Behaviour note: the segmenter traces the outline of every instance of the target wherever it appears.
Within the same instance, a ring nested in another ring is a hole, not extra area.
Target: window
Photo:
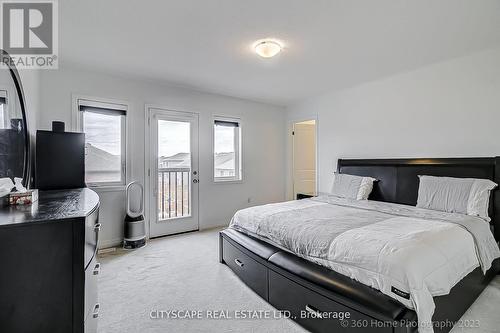
[[[85,133],[85,181],[88,186],[102,186],[125,185],[126,181],[126,113],[127,109],[126,105],[120,104],[115,104],[79,99],[78,103],[80,130]]]
[[[213,144],[214,150],[214,182],[234,181],[238,181],[242,180],[241,151],[241,124],[239,119],[229,118],[221,118],[217,117],[214,121],[214,140]]]
[[[2,90],[0,90],[0,129],[5,129],[10,128],[10,124],[8,124],[9,118],[7,114],[7,106],[6,108],[7,100],[7,92]]]

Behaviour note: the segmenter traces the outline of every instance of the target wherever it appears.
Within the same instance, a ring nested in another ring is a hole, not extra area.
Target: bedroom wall
[[[127,116],[129,141],[128,153],[130,157],[129,169],[131,176],[128,181],[137,180],[144,184],[144,130],[145,104],[152,104],[170,109],[199,112],[200,116],[200,146],[199,221],[200,229],[204,229],[228,224],[235,211],[248,206],[283,200],[285,195],[285,142],[284,138],[286,113],[284,108],[219,95],[211,94],[106,74],[65,67],[56,71],[44,71],[41,76],[41,113],[39,117],[39,129],[50,129],[52,120],[61,120],[66,122],[67,128],[71,128],[72,110],[72,94],[76,94],[128,101],[131,106]],[[214,184],[211,175],[211,125],[212,114],[242,117],[243,124],[242,132],[243,138],[244,181],[240,184]],[[101,201],[101,222],[103,226],[100,248],[120,243],[123,235],[123,219],[125,212],[125,197],[124,190],[118,191],[98,191]]]
[[[375,158],[495,156],[500,155],[500,47],[486,51],[440,63],[336,92],[332,91],[287,108],[289,132],[291,120],[318,117],[318,147],[319,191],[329,191],[338,158]],[[289,163],[287,169],[287,196],[291,198],[291,168]],[[290,136],[287,133],[287,161],[291,159]]]

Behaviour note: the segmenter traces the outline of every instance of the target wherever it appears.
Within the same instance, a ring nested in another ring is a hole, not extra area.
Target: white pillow
[[[427,176],[419,175],[420,182],[418,192],[417,207],[453,213],[458,213],[480,217],[490,222],[488,214],[488,209],[490,197],[490,192],[498,185],[492,181],[485,179],[464,178],[442,177]]]
[[[377,180],[370,177],[366,177],[344,174],[335,173],[333,185],[331,190],[331,194],[338,197],[354,199],[359,200],[367,200],[373,188],[373,182]]]

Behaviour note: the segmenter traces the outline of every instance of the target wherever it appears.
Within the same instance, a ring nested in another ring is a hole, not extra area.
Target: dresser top
[[[87,188],[80,189],[39,191],[38,200],[31,205],[21,205],[0,207],[0,227],[34,222],[41,222],[64,219],[79,218],[87,216],[99,205],[99,199],[98,194]]]

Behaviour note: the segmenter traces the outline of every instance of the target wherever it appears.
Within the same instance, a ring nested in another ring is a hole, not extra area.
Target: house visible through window
[[[124,185],[126,181],[126,162],[125,146],[126,140],[126,106],[119,104],[102,103],[93,101],[83,100],[78,100],[80,116],[81,129],[85,134],[85,180],[88,186]]]
[[[241,164],[241,130],[240,121],[236,119],[226,118],[218,118],[214,120],[214,141],[213,145],[214,149],[214,179],[216,182],[223,181],[238,181],[242,179]]]

